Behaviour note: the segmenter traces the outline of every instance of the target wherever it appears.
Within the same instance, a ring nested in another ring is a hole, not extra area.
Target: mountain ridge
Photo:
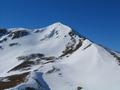
[[[0,39],[0,63],[1,61],[0,66],[1,66],[0,71],[0,90],[120,90],[120,85],[119,87],[120,81],[119,77],[120,73],[120,54],[112,50],[108,50],[108,49],[97,44],[93,42],[87,38],[79,34],[71,28],[59,22],[58,22],[48,26],[38,29],[30,30],[32,29],[20,28],[16,28],[8,29],[7,33],[3,34],[2,32]]]

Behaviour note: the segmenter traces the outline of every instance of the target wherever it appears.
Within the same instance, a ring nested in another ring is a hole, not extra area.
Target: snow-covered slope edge
[[[119,67],[120,61],[120,54],[114,51],[107,49],[92,42],[83,36],[79,34],[74,31],[69,27],[60,23],[56,23],[51,25],[50,26],[39,29],[31,30],[23,28],[13,28],[8,30],[4,29],[0,29],[0,84],[0,90],[5,90],[3,89],[12,90],[120,90],[120,65]]]

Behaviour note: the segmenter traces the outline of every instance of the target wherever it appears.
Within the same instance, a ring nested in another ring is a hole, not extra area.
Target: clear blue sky
[[[0,27],[8,28],[15,27],[37,28],[41,27],[46,26],[55,22],[59,22],[58,21],[68,25],[72,27],[77,31],[89,38],[93,41],[104,45],[115,50],[120,51],[120,1],[118,0],[0,0]]]

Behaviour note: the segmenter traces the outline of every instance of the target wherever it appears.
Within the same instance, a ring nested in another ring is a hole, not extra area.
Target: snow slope
[[[50,26],[39,29],[32,30],[23,28],[12,28],[7,30],[7,33],[2,33],[0,29],[0,63],[0,90],[5,90],[3,89],[10,90],[120,90],[120,77],[119,79],[120,73],[120,55],[119,53],[106,48],[96,44],[92,42],[83,36],[79,34],[73,30],[69,27],[60,23],[55,23],[51,25]]]

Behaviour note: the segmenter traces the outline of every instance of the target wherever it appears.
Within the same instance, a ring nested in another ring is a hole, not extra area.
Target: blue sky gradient
[[[120,1],[118,0],[0,0],[0,27],[9,28],[16,27],[35,28],[40,28],[56,22],[61,22],[65,24],[70,26],[83,35],[87,37],[93,41],[115,50],[120,51]]]

